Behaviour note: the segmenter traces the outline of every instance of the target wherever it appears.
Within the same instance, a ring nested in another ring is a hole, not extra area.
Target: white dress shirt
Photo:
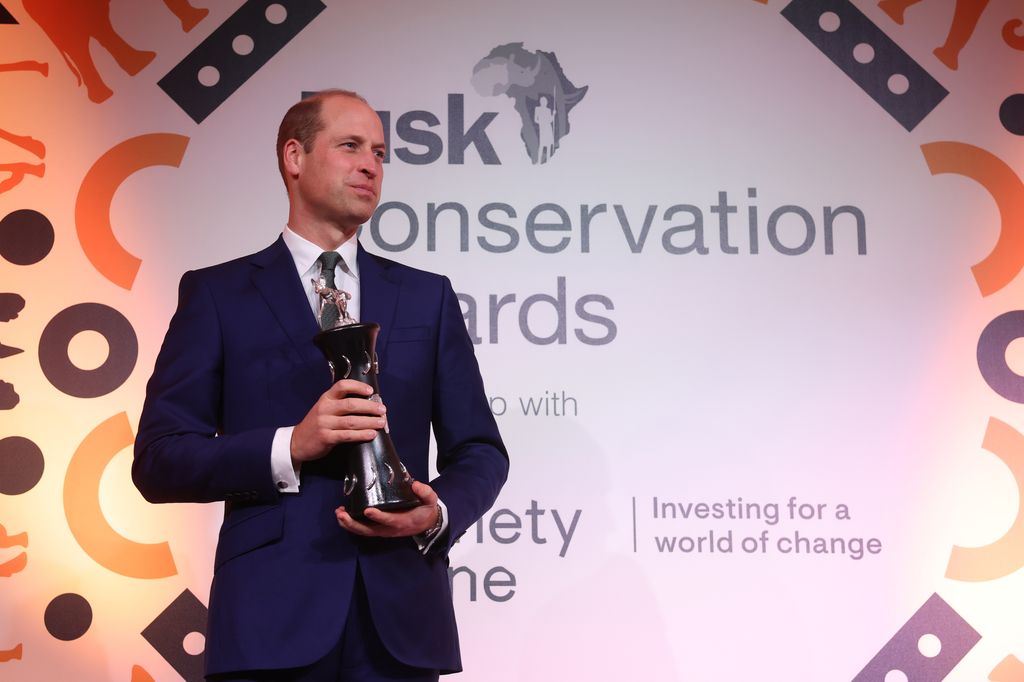
[[[283,240],[291,255],[314,317],[319,320],[319,300],[313,289],[312,280],[320,278],[321,267],[318,261],[323,249],[302,237],[286,226],[282,234]],[[272,444],[271,463],[274,480],[279,490],[284,493],[299,493],[299,479],[298,470],[292,463],[290,445],[293,427],[277,428]],[[360,297],[357,256],[357,240],[354,235],[335,250],[342,256],[335,269],[335,288],[343,290],[351,295],[347,309],[352,317],[358,321],[360,310]]]

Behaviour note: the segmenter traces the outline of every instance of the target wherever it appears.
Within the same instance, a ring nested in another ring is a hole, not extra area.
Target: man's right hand
[[[373,388],[362,382],[349,379],[339,381],[322,394],[300,423],[294,427],[290,443],[292,460],[296,464],[321,458],[336,444],[348,442],[365,442],[374,439],[377,429],[384,428],[386,407],[381,403],[367,399],[373,394]]]

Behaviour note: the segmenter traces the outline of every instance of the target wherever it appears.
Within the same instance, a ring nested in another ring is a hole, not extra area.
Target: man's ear
[[[304,159],[305,153],[301,143],[295,139],[289,139],[284,145],[282,150],[284,170],[288,176],[296,176],[300,173]]]

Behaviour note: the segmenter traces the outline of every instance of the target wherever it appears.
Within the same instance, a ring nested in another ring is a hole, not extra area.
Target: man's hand
[[[374,508],[365,509],[366,522],[358,521],[351,517],[343,506],[336,509],[336,516],[340,525],[347,530],[355,534],[371,537],[405,537],[420,534],[433,527],[436,523],[438,511],[437,495],[429,485],[415,480],[412,484],[412,491],[420,500],[422,504],[412,509],[398,512],[384,512]]]
[[[377,429],[384,428],[386,409],[382,403],[368,400],[374,390],[365,383],[349,379],[339,381],[324,392],[299,424],[294,427],[290,444],[292,461],[296,463],[320,459],[336,444],[349,442],[365,442],[374,439]]]

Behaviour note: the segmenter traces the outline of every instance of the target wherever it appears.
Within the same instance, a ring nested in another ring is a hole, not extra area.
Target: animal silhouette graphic
[[[0,173],[7,173],[7,177],[0,180],[0,194],[12,189],[22,182],[27,175],[42,177],[45,172],[45,164],[40,163],[36,164],[22,162],[8,163],[0,163]],[[41,160],[45,157],[46,150],[44,144],[40,141],[28,136],[17,135],[0,128],[0,140],[8,142],[29,152]],[[44,77],[48,76],[49,68],[47,63],[35,61],[21,61],[17,62],[0,64],[0,72],[30,71],[38,73]]]
[[[134,77],[156,57],[156,52],[139,50],[130,45],[116,32],[110,21],[110,0],[77,0],[70,2],[59,0],[23,0],[24,11],[35,21],[59,51],[80,85],[84,84],[90,100],[99,104],[114,94],[101,77],[89,52],[90,39],[94,39],[110,53],[120,67]],[[186,0],[164,0],[164,4],[180,19],[184,31],[189,31],[208,14],[208,10],[194,7]]]
[[[15,162],[11,163],[0,163],[0,173],[8,173],[7,177],[0,180],[0,194],[12,189],[22,182],[27,175],[42,177],[45,172],[45,164],[39,163]],[[43,143],[29,136],[16,135],[0,128],[0,139],[11,143],[31,153],[40,159],[45,158],[45,147]]]
[[[980,18],[988,5],[990,0],[956,0],[953,19],[945,43],[932,51],[942,63],[952,70],[958,70],[960,52],[966,46],[973,34]],[[897,24],[904,25],[906,9],[917,4],[922,0],[880,0],[878,6]],[[1015,33],[1024,23],[1019,19],[1012,19],[1005,24],[1002,33],[1005,42],[1011,47],[1018,50],[1024,50],[1024,37]]]

